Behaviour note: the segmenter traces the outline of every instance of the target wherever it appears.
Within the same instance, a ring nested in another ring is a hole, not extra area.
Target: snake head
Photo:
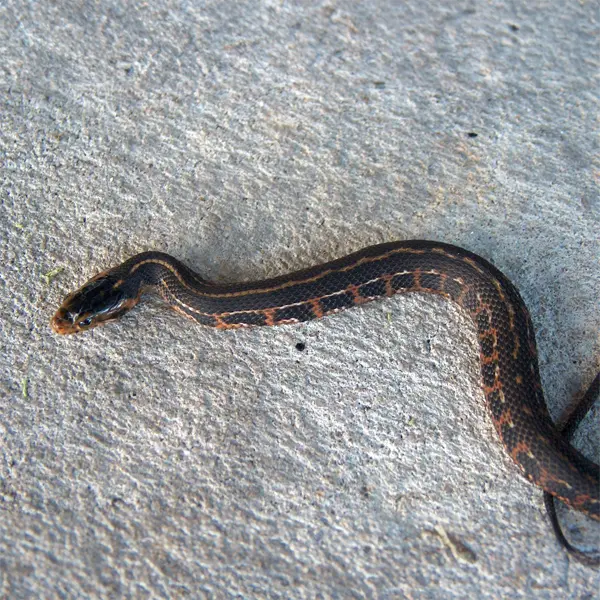
[[[123,281],[109,271],[100,274],[91,279],[79,289],[66,297],[62,304],[51,320],[51,327],[57,333],[62,335],[75,333],[88,330],[116,319],[135,306],[139,299],[139,294],[133,297],[125,293],[122,287]]]

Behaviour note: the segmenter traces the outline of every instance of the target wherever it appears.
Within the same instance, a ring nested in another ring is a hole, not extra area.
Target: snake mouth
[[[63,308],[60,308],[51,319],[50,324],[53,331],[58,334],[65,335],[75,333],[79,330],[73,319],[73,315]]]

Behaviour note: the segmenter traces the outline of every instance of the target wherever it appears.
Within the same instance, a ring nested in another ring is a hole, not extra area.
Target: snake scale
[[[491,418],[504,447],[527,479],[570,506],[596,520],[600,520],[600,468],[572,446],[553,424],[544,399],[540,378],[534,331],[529,313],[517,289],[500,271],[483,258],[462,248],[436,242],[417,240],[379,244],[327,263],[263,281],[229,284],[210,283],[169,255],[158,252],[145,252],[95,276],[76,292],[68,296],[50,323],[56,333],[65,334],[83,331],[118,318],[136,305],[144,292],[157,293],[176,311],[202,324],[222,329],[252,326],[267,326],[311,320],[397,293],[418,292],[435,294],[456,302],[474,320],[479,342],[482,386]]]

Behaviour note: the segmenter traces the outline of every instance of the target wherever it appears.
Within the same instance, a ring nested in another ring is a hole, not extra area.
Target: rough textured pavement
[[[151,301],[120,322],[78,338],[52,335],[47,322],[63,296],[91,275],[147,248],[169,251],[213,280],[232,281],[272,276],[392,239],[431,238],[464,246],[492,261],[515,282],[530,307],[537,332],[543,380],[551,413],[558,418],[600,367],[599,166],[592,163],[598,148],[598,5],[593,2],[316,2],[28,3],[7,0],[0,9],[0,315],[0,598],[578,598],[598,598],[599,573],[569,561],[551,534],[539,491],[523,480],[496,440],[479,388],[476,339],[467,317],[439,299],[414,296],[385,301],[306,325],[228,332],[202,329]],[[571,518],[571,535],[584,546],[598,541],[598,529]],[[579,442],[598,459],[598,431],[590,420]]]

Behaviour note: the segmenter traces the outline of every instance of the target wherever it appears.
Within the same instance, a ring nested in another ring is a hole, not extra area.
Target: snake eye
[[[92,323],[92,317],[86,317],[88,318],[84,319],[78,323],[79,327],[83,327],[84,328],[88,326]]]

